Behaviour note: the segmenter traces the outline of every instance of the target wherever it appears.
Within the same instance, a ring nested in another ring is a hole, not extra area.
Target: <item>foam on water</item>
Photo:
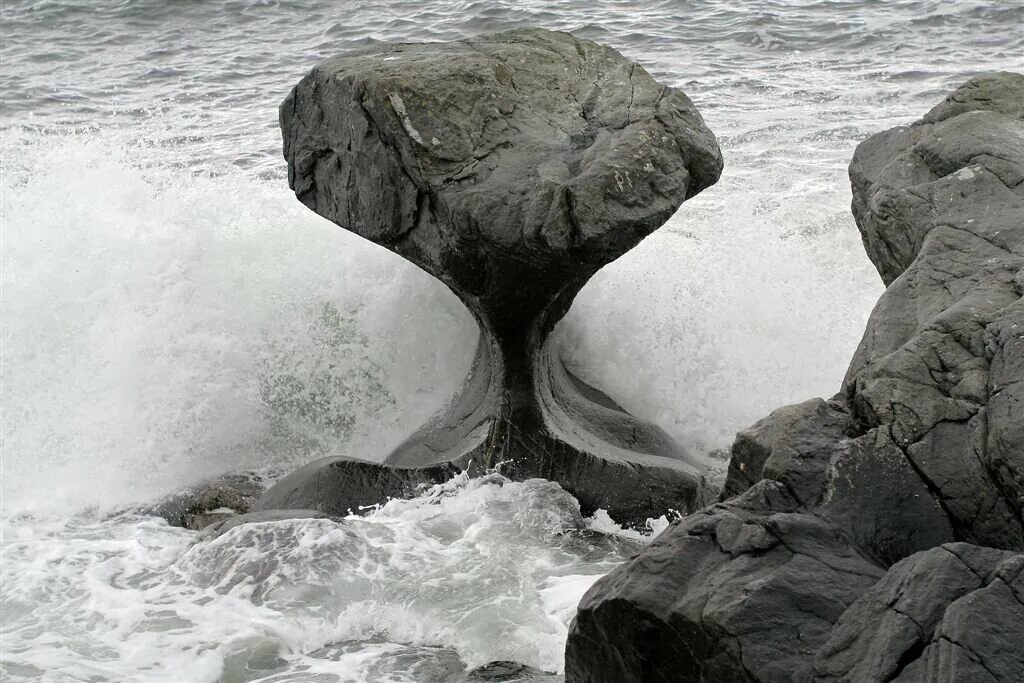
[[[850,213],[846,166],[859,139],[917,117],[952,87],[977,71],[1022,67],[1024,4],[980,1],[740,0],[731,3],[599,0],[585,4],[372,0],[345,8],[316,0],[85,3],[71,0],[11,0],[0,4],[0,344],[0,579],[0,677],[13,680],[176,681],[458,681],[467,667],[506,658],[558,672],[568,623],[582,592],[647,539],[600,513],[587,524],[610,537],[563,531],[579,523],[571,498],[550,484],[459,480],[412,501],[389,503],[364,519],[292,521],[242,527],[208,543],[153,518],[106,514],[218,473],[243,469],[284,470],[329,452],[378,459],[446,403],[465,377],[477,337],[470,315],[444,287],[412,266],[312,215],[287,191],[275,107],[311,64],[341,51],[386,40],[445,40],[534,23],[606,42],[690,94],[720,141],[727,165],[721,182],[685,205],[667,226],[592,279],[555,333],[573,370],[641,417],[655,421],[698,454],[726,447],[735,433],[779,405],[835,391],[881,285],[863,253]]]
[[[124,516],[110,520],[86,517],[46,525],[19,520],[5,522],[3,556],[4,678],[179,681],[184,670],[192,681],[309,680],[315,672],[323,681],[454,680],[464,670],[495,660],[513,660],[554,672],[560,671],[567,628],[581,594],[597,579],[646,540],[589,534],[583,529],[577,502],[556,485],[539,479],[517,484],[496,476],[472,480],[462,477],[409,501],[392,501],[366,517],[297,520],[240,526],[213,540],[194,542],[194,534],[149,518]]]

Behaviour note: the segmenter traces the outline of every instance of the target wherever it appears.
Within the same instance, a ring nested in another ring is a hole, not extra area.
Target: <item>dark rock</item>
[[[1014,581],[1020,582],[1024,563],[1024,555],[956,542],[918,553],[894,565],[884,578],[859,598],[839,619],[828,640],[815,658],[816,681],[1016,681],[1024,670],[1024,605],[1010,587]]]
[[[472,374],[446,414],[421,430],[377,465],[359,463],[360,488],[342,483],[346,470],[336,458],[320,461],[282,482],[290,493],[270,492],[260,507],[303,503],[338,514],[464,469],[500,471],[517,479],[543,477],[556,481],[578,498],[585,513],[604,507],[619,522],[638,525],[673,508],[691,510],[707,502],[707,484],[699,467],[663,430],[637,419],[566,371],[548,340],[551,331],[590,276],[666,222],[682,202],[717,181],[723,164],[716,141],[683,91],[658,84],[643,68],[611,49],[564,34],[531,28],[455,42],[380,46],[332,59],[313,69],[290,93],[280,110],[290,185],[304,204],[343,227],[410,260],[449,286],[477,318],[481,334]],[[329,496],[315,491],[323,477],[331,482]]]
[[[723,501],[742,492],[761,479],[767,478],[779,480],[792,473],[793,479],[785,480],[793,493],[805,503],[812,504],[823,494],[823,485],[828,459],[818,457],[820,453],[831,451],[836,443],[853,430],[852,418],[840,403],[813,399],[804,403],[780,408],[767,417],[737,435],[733,448],[726,481],[721,496]]]
[[[249,512],[264,492],[265,488],[262,476],[252,473],[239,473],[225,476],[193,486],[186,490],[163,499],[153,506],[142,510],[143,513],[161,517],[173,526],[178,526],[194,530],[198,530],[218,521],[235,515]]]
[[[859,145],[850,169],[854,213],[868,253],[888,287],[875,309],[837,397],[782,408],[737,436],[721,503],[693,514],[667,530],[633,560],[598,581],[584,597],[566,643],[566,681],[689,681],[928,680],[1024,680],[1020,651],[1022,615],[1019,566],[1024,539],[1024,75],[1001,74],[973,79],[916,124],[877,135]],[[993,626],[979,623],[990,611]]]
[[[313,509],[335,515],[357,514],[394,498],[410,497],[432,485],[442,483],[459,473],[459,469],[447,463],[421,468],[390,466],[339,457],[317,459],[276,482],[257,503],[256,510],[271,510]]]
[[[1019,213],[1014,213],[1015,202],[1007,202],[1006,191],[1022,198],[1020,159],[1024,149],[1019,123],[1024,117],[1024,76],[1006,72],[976,77],[953,92],[920,121],[908,127],[898,127],[873,136],[859,145],[849,168],[854,197],[852,207],[867,253],[888,286],[919,256],[925,236],[937,225],[950,225],[978,235],[992,236],[998,245],[1003,224],[1019,225]],[[984,194],[995,192],[997,215],[986,215],[984,225],[976,218],[970,205],[980,203]],[[1012,230],[1006,237],[1019,248],[1023,238]],[[982,176],[976,179],[971,165],[981,165]],[[945,216],[928,216],[930,208],[939,208]],[[974,195],[969,202],[963,201],[968,194]]]
[[[584,596],[570,631],[566,652],[566,681],[717,681],[804,680],[811,674],[811,656],[828,635],[832,625],[847,608],[884,573],[824,521],[811,514],[797,512],[798,503],[779,482],[763,480],[733,500],[693,514],[663,532],[638,557],[612,571]]]
[[[547,678],[550,674],[529,666],[515,662],[507,661],[495,661],[474,669],[467,674],[466,681],[477,682],[496,682],[511,683],[517,681],[531,681],[540,678]]]
[[[1024,405],[1017,400],[1024,380],[1022,302],[1024,276],[1024,76],[1007,73],[973,79],[896,140],[888,139],[888,161],[878,151],[889,132],[861,144],[851,165],[855,211],[869,254],[882,275],[897,275],[879,301],[845,378],[843,392],[862,430],[884,430],[934,496],[954,528],[956,540],[1013,549],[1024,548],[1024,524],[1021,476],[1024,459]]]

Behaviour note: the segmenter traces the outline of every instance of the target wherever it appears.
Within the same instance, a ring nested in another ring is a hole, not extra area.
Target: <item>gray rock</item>
[[[1024,549],[1021,477],[1024,453],[1024,405],[1017,400],[1024,378],[1022,308],[1024,289],[1024,75],[1006,73],[973,79],[894,141],[888,133],[861,144],[851,165],[855,213],[870,256],[882,275],[898,274],[878,303],[846,376],[843,391],[862,430],[884,429],[930,490],[955,528],[955,539],[1003,548]],[[888,146],[888,162],[877,151],[884,141]],[[900,250],[908,244],[914,254],[908,259]]]
[[[916,124],[879,134],[859,145],[850,168],[854,213],[868,253],[888,287],[876,307],[837,396],[782,408],[736,437],[722,502],[679,521],[634,559],[596,583],[584,597],[570,631],[566,653],[566,681],[874,680],[1024,680],[1021,656],[1020,552],[1024,546],[1024,75],[1000,74],[972,79]]]
[[[432,485],[441,483],[458,474],[459,469],[446,463],[435,466],[420,468],[406,468],[339,457],[315,460],[276,482],[257,503],[256,510],[271,510],[313,509],[337,515],[357,514],[393,498],[410,497]]]
[[[1022,238],[1016,231],[1000,236],[1006,224],[1019,226],[1019,216],[1005,192],[1015,193],[1018,198],[1024,197],[1021,181],[1021,158],[1024,153],[1024,139],[1019,122],[1024,118],[1024,75],[1006,72],[976,77],[958,88],[917,123],[876,134],[859,145],[849,168],[854,197],[852,207],[867,253],[888,286],[918,257],[924,238],[935,225],[951,225],[993,239],[997,245],[1007,239],[1019,249]],[[995,192],[999,215],[987,215],[983,226],[970,207],[979,205],[983,193]],[[975,179],[972,164],[998,179],[998,186],[987,176]],[[939,207],[944,215],[929,216],[930,209]],[[959,190],[975,195],[967,202]]]
[[[822,495],[827,459],[818,457],[821,453],[831,451],[836,443],[854,428],[852,419],[841,403],[814,399],[800,404],[781,408],[738,435],[733,445],[726,481],[720,499],[726,500],[742,492],[761,479],[767,478],[786,482],[793,494],[806,503],[812,503]]]
[[[1002,563],[985,586],[955,601],[946,609],[942,620],[916,666],[905,671],[897,680],[907,683],[922,683],[936,681],[990,681],[1009,682],[1020,681],[1024,675],[1024,654],[1020,645],[1024,640],[1024,606],[1021,599],[1024,556],[1016,555]]]
[[[638,525],[670,508],[693,509],[707,501],[706,482],[698,465],[660,429],[636,418],[565,370],[547,338],[580,289],[599,268],[626,252],[668,219],[681,203],[718,180],[723,162],[715,139],[684,92],[657,83],[644,69],[609,48],[562,33],[531,28],[448,43],[404,44],[375,47],[326,61],[300,81],[279,111],[291,186],[302,203],[346,229],[396,252],[444,282],[468,307],[479,323],[481,336],[472,374],[446,414],[416,433],[361,482],[375,503],[412,483],[434,482],[438,471],[498,469],[513,478],[544,477],[558,482],[579,499],[585,513],[602,506],[620,522]],[[271,492],[260,506],[290,504],[294,498],[334,513],[354,506],[355,487],[335,483],[344,470],[334,458],[309,467],[284,483],[292,493]],[[330,496],[315,493],[317,481],[330,480]]]
[[[884,578],[858,599],[838,620],[828,640],[815,657],[815,681],[1017,681],[1024,670],[1024,606],[1010,585],[1023,579],[1024,555],[955,542],[918,553],[894,565]]]
[[[820,518],[799,511],[799,505],[780,482],[762,480],[735,499],[692,514],[668,529],[634,559],[602,578],[583,598],[569,633],[566,651],[566,681],[707,681],[806,680],[811,674],[812,656],[841,614],[885,573]]]

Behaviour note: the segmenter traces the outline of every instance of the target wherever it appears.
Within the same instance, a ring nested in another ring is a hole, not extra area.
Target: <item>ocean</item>
[[[603,512],[582,520],[575,500],[553,483],[459,478],[410,501],[395,501],[343,522],[310,519],[245,526],[207,542],[138,508],[222,472],[257,471],[268,480],[328,453],[378,460],[447,404],[466,376],[476,343],[476,325],[453,294],[414,266],[312,214],[288,190],[276,109],[293,84],[321,59],[378,42],[447,40],[535,24],[615,46],[664,82],[685,89],[719,139],[726,165],[720,182],[689,202],[659,231],[592,278],[555,332],[566,365],[633,413],[658,424],[720,474],[734,434],[781,405],[835,393],[883,284],[863,251],[852,217],[846,167],[857,143],[872,133],[917,119],[955,86],[980,71],[1024,69],[1024,1],[692,0],[545,2],[135,0],[96,2],[6,0],[0,7],[0,579],[0,679],[14,681],[401,681],[454,683],[488,661],[512,660],[550,673],[537,680],[559,680],[566,632],[581,593],[671,522],[651,519],[647,534],[624,530]],[[304,400],[274,401],[283,386]]]

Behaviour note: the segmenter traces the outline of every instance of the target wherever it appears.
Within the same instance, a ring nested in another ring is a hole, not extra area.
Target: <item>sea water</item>
[[[84,1],[9,0],[0,7],[0,411],[0,528],[2,532],[0,678],[15,681],[456,681],[490,660],[513,660],[560,676],[565,635],[579,597],[595,580],[635,552],[670,520],[652,520],[647,534],[624,531],[603,512],[583,520],[572,497],[551,483],[464,478],[344,521],[300,520],[244,526],[211,541],[131,510],[216,474],[255,469],[270,478],[327,453],[379,459],[445,405],[464,380],[476,341],[475,323],[451,293],[418,269],[310,213],[289,193],[275,110],[291,86],[316,62],[348,49],[389,41],[446,40],[533,24],[608,43],[691,97],[719,139],[727,165],[719,183],[685,205],[667,225],[592,279],[555,333],[563,357],[576,373],[703,456],[714,474],[735,432],[784,404],[834,394],[882,284],[863,252],[852,217],[846,167],[857,143],[874,132],[916,119],[959,83],[979,71],[1024,68],[1024,3],[848,0],[514,2]]]

